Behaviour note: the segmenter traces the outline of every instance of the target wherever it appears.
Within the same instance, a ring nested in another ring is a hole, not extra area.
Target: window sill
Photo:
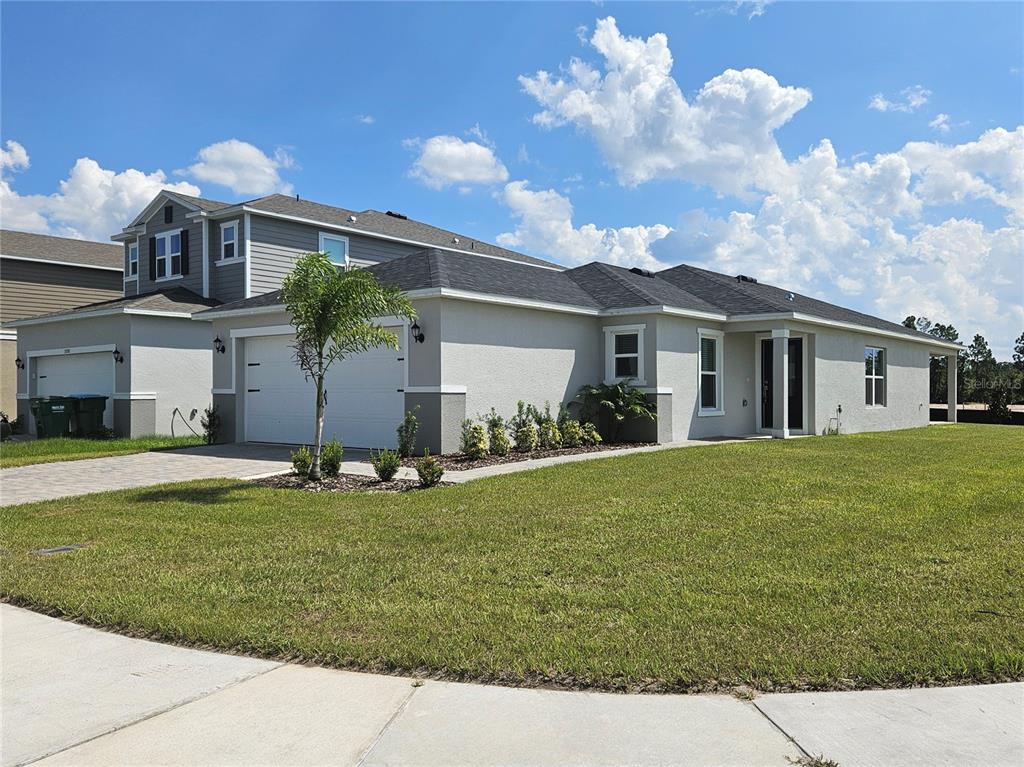
[[[623,377],[621,378],[605,379],[603,383],[606,385],[617,385],[628,381],[632,388],[640,388],[646,386],[646,381],[642,379],[637,379],[629,377]]]
[[[214,265],[218,267],[223,266],[245,262],[245,256],[239,256],[228,259],[220,259],[214,262]]]
[[[153,280],[155,283],[173,281],[182,279],[183,275],[173,275],[157,278]]]
[[[124,282],[136,282],[138,281],[138,277],[139,276],[135,275],[134,276],[126,277],[124,278]]]
[[[865,405],[865,410],[882,410],[886,409],[886,405]]]
[[[706,409],[699,409],[697,413],[697,417],[721,416],[725,416],[725,411],[721,409],[710,410]]]

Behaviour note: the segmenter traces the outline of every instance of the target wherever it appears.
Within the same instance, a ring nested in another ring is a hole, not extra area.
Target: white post
[[[788,387],[789,383],[788,368],[789,329],[772,329],[773,351],[773,426],[772,433],[774,438],[785,438],[789,436],[788,419]]]
[[[947,367],[947,421],[951,423],[957,423],[957,368],[958,354],[946,355]]]

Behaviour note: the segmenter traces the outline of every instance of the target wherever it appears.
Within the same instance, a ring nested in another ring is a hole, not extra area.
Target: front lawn
[[[203,481],[0,509],[0,590],[11,601],[134,634],[338,666],[502,682],[660,691],[708,689],[744,683],[760,689],[857,687],[1024,679],[1024,428],[958,425],[880,434],[715,445],[575,463],[422,492],[398,494],[321,494],[264,488],[238,481]],[[51,557],[31,551],[78,542],[88,548]]]
[[[106,439],[50,438],[21,442],[0,442],[0,468],[6,468],[41,463],[67,461],[144,452],[155,449],[188,447],[204,444],[202,439],[194,436],[182,437],[151,436],[133,439]]]

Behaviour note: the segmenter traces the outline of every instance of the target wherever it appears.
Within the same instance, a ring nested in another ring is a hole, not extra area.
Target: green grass
[[[1024,679],[1024,428],[958,425],[879,434],[707,446],[569,464],[446,488],[403,494],[320,494],[268,489],[237,481],[204,481],[0,509],[0,592],[12,601],[133,634],[337,666],[502,682],[666,691],[746,684],[761,690],[935,684]],[[29,552],[73,542],[89,548],[46,558]]]
[[[151,436],[133,439],[103,439],[50,438],[24,442],[0,442],[0,468],[4,468],[51,462],[67,461],[144,452],[154,449],[188,447],[203,444],[203,440],[195,436],[181,437]]]

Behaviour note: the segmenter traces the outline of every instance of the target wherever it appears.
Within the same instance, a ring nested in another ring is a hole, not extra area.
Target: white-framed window
[[[724,333],[720,331],[707,329],[698,329],[698,415],[724,415],[723,383],[724,379],[723,361]]]
[[[348,267],[349,241],[347,237],[324,232],[319,232],[319,251],[328,255],[332,263],[341,267]]]
[[[129,243],[128,248],[128,265],[125,280],[137,279],[139,262],[139,248],[138,239],[133,243]]]
[[[225,261],[241,257],[238,246],[239,234],[239,221],[231,221],[220,224],[220,260]]]
[[[629,380],[632,385],[645,386],[644,351],[644,325],[630,325],[626,326],[605,326],[606,366],[605,382],[611,384]]]
[[[881,348],[867,346],[865,350],[865,402],[867,407],[884,407],[886,399],[885,384],[885,371],[886,367],[885,350]]]
[[[181,275],[181,229],[170,232],[163,232],[155,236],[156,252],[156,280],[174,278]]]

